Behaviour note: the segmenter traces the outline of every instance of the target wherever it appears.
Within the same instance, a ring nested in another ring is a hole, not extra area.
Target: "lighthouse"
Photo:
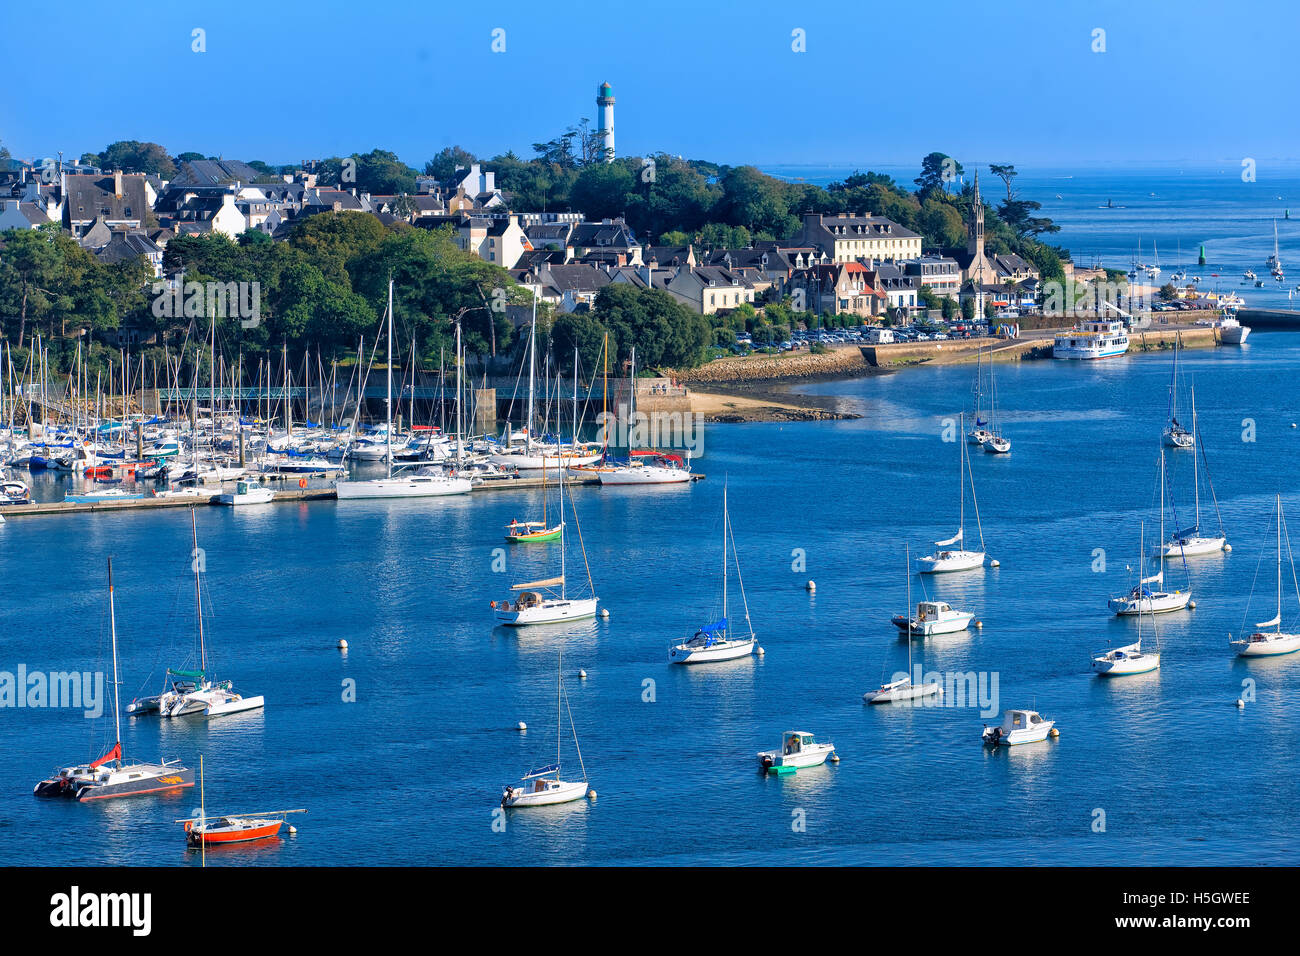
[[[614,124],[614,109],[615,99],[612,93],[612,88],[607,81],[599,85],[596,103],[599,109],[600,121],[599,129],[603,149],[605,162],[613,162],[615,155]]]

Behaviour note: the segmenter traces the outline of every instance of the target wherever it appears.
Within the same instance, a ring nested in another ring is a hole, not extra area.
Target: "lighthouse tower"
[[[615,156],[614,123],[614,109],[615,99],[612,93],[612,88],[608,82],[604,82],[599,86],[596,103],[600,111],[600,121],[599,130],[605,155],[605,162],[612,162]]]

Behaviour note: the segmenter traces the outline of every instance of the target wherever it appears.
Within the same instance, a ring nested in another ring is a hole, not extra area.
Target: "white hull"
[[[968,443],[974,445],[983,445],[993,437],[991,432],[986,429],[979,428],[967,434],[967,439]]]
[[[1151,672],[1160,667],[1160,654],[1136,652],[1132,653],[1113,651],[1093,659],[1093,669],[1101,676],[1111,677],[1120,676],[1128,676]]]
[[[586,795],[588,788],[587,781],[568,782],[564,781],[544,780],[542,790],[526,790],[525,787],[511,788],[502,801],[504,807],[510,808],[519,807],[531,807],[560,804],[578,800]]]
[[[942,619],[921,621],[914,617],[911,620],[910,632],[915,636],[925,637],[958,632],[967,630],[975,614],[966,612],[952,612],[950,616],[946,616]],[[901,617],[894,620],[895,625],[903,632],[908,631],[908,621]]]
[[[1238,325],[1237,327],[1225,326],[1220,327],[1221,340],[1223,344],[1230,345],[1240,345],[1244,343],[1250,331],[1250,327]]]
[[[593,464],[601,459],[602,454],[588,455],[546,454],[538,455],[516,454],[490,454],[489,459],[493,464],[514,466],[519,472],[532,471],[543,471],[554,472],[572,466]]]
[[[1159,555],[1165,559],[1211,554],[1223,551],[1226,544],[1226,537],[1203,537],[1197,536],[1170,542],[1159,548]]]
[[[685,483],[691,481],[691,473],[682,469],[651,466],[636,466],[597,472],[601,485],[637,485]]]
[[[793,767],[797,769],[803,769],[824,764],[834,749],[833,744],[822,744],[818,743],[810,746],[796,753],[784,754],[777,750],[760,752],[756,755],[761,767],[776,766]]]
[[[1156,592],[1148,597],[1139,598],[1128,597],[1111,599],[1109,606],[1120,616],[1135,616],[1140,613],[1145,614],[1165,613],[1185,609],[1191,598],[1191,591],[1185,592]]]
[[[1274,633],[1252,634],[1249,640],[1232,642],[1239,656],[1252,657],[1280,656],[1300,651],[1300,634]]]
[[[670,663],[693,664],[731,660],[753,655],[756,645],[756,637],[742,640],[719,642],[709,647],[691,647],[685,644],[675,646],[670,649],[669,658]]]
[[[1019,729],[1004,735],[996,742],[1000,745],[1011,746],[1039,742],[1046,740],[1050,734],[1054,721],[1045,721],[1042,725],[1032,728]],[[987,731],[982,735],[985,743],[994,743],[992,734]]]
[[[434,497],[468,493],[472,487],[469,480],[460,478],[411,476],[405,477],[383,478],[365,481],[337,481],[334,486],[339,500],[356,499]]]
[[[864,702],[870,704],[879,704],[908,701],[925,698],[931,696],[942,696],[942,686],[936,682],[913,685],[909,677],[899,681],[884,685],[876,691],[868,692],[863,695]]]
[[[554,623],[592,617],[596,614],[598,598],[584,599],[547,599],[538,604],[518,610],[510,608],[494,608],[494,616],[497,624],[507,626],[523,626]]]
[[[914,560],[914,567],[918,573],[925,574],[948,573],[968,570],[984,566],[985,552],[963,551],[943,551],[935,555],[919,557]]]
[[[260,489],[244,493],[222,494],[217,497],[217,503],[229,506],[265,504],[274,502],[274,492],[269,489]]]

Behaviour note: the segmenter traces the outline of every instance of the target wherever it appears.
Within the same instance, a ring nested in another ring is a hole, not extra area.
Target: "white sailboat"
[[[1177,421],[1177,371],[1178,353],[1182,337],[1178,335],[1175,340],[1171,377],[1168,421],[1162,433],[1162,441],[1166,447],[1187,449],[1195,446],[1195,435]]]
[[[908,645],[908,673],[901,678],[896,676],[894,680],[884,683],[877,690],[864,693],[863,698],[865,703],[876,704],[910,700],[942,695],[942,685],[937,682],[921,682],[914,684],[911,679],[912,669],[912,653],[913,621],[909,616],[901,626],[906,629],[906,638]],[[907,605],[911,607],[911,565],[910,547],[905,550],[905,566],[907,570]]]
[[[1146,555],[1138,565],[1139,583],[1127,594],[1111,598],[1108,606],[1119,616],[1132,616],[1144,613],[1165,613],[1185,609],[1192,598],[1190,586],[1185,590],[1168,591],[1164,589],[1164,573],[1163,558],[1156,557],[1159,568],[1156,574],[1146,577],[1141,577]],[[1160,540],[1164,540],[1165,482],[1165,455],[1162,448],[1160,458]]]
[[[508,785],[502,791],[501,808],[532,807],[565,803],[580,799],[586,795],[595,795],[590,789],[576,732],[564,687],[562,665],[562,644],[558,654],[557,699],[557,751],[556,762],[552,765],[534,769],[523,775],[518,785]],[[582,779],[569,781],[563,780],[561,755],[563,714],[567,710],[573,736],[575,752],[582,772]]]
[[[989,377],[990,394],[989,413],[989,437],[983,444],[984,453],[995,454],[1008,454],[1011,450],[1011,443],[1002,433],[1001,423],[996,411],[996,389],[992,364],[990,362]]]
[[[168,669],[166,674],[171,686],[158,695],[134,700],[128,707],[128,713],[139,716],[153,714],[169,718],[193,715],[212,717],[264,708],[265,701],[262,695],[247,697],[235,692],[230,680],[215,681],[209,674],[202,609],[201,566],[199,559],[195,513],[191,507],[195,604],[200,668],[196,671]]]
[[[724,483],[723,510],[722,614],[720,619],[697,630],[693,636],[672,646],[669,651],[670,663],[691,664],[731,660],[752,655],[755,651],[757,639],[751,623],[727,507],[727,489]],[[742,632],[734,636],[728,621],[728,551],[736,559],[736,574],[744,610],[746,634]]]
[[[559,541],[561,569],[560,576],[513,585],[510,590],[520,593],[515,600],[492,601],[491,605],[496,623],[505,626],[522,626],[554,623],[593,617],[597,611],[598,598],[594,594],[594,587],[586,560],[585,545],[583,549],[584,567],[587,567],[587,584],[591,597],[573,598],[568,595],[566,579],[567,567],[565,550],[567,523],[564,519],[564,477],[560,478],[559,485],[560,536]],[[579,541],[581,546],[581,535],[579,529]]]
[[[983,381],[982,366],[982,347],[977,347],[977,363],[975,389],[975,404],[973,416],[973,428],[966,435],[967,443],[975,445],[983,445],[993,436],[987,427],[988,423],[981,418],[983,407],[982,399],[983,395],[982,385]]]
[[[387,463],[387,474],[385,478],[363,480],[343,479],[335,481],[335,491],[339,500],[388,498],[433,497],[469,493],[472,486],[468,479],[448,474],[439,467],[427,466],[394,476],[393,467],[392,376],[393,310],[393,283],[390,278],[388,290],[387,324],[388,356],[386,372],[387,380],[385,444],[383,456]],[[456,326],[458,358],[460,354],[460,325]],[[461,364],[457,361],[457,392],[458,396]]]
[[[1100,676],[1125,676],[1146,673],[1157,669],[1160,665],[1159,643],[1157,634],[1157,653],[1143,652],[1141,647],[1142,639],[1142,613],[1138,612],[1138,639],[1133,643],[1106,651],[1093,658],[1092,667]],[[1140,557],[1145,555],[1144,524],[1140,533]],[[1155,623],[1153,618],[1152,625],[1154,631]]]
[[[1194,389],[1191,394],[1192,422],[1192,435],[1199,448],[1199,454],[1193,454],[1193,480],[1195,507],[1195,521],[1191,527],[1175,531],[1169,541],[1162,541],[1158,546],[1159,556],[1165,559],[1218,553],[1228,548],[1220,516],[1218,533],[1206,534],[1202,532],[1199,484],[1200,476],[1200,459],[1204,457],[1204,445],[1200,438],[1197,423]],[[1213,485],[1209,478],[1207,462],[1206,477],[1212,497],[1214,497]],[[1217,497],[1215,499],[1215,511],[1218,516]]]
[[[964,444],[958,440],[959,454],[959,491],[960,507],[959,530],[952,538],[934,542],[938,549],[935,553],[915,559],[915,568],[918,573],[925,574],[945,573],[969,570],[983,566],[986,557],[973,482],[973,477],[970,473]],[[964,547],[964,509],[965,489],[969,478],[971,489],[972,499],[980,542],[980,550],[971,550]],[[964,414],[960,430],[964,431]]]
[[[1284,523],[1284,518],[1279,493],[1276,497],[1277,542],[1276,553],[1276,612],[1273,618],[1255,625],[1259,630],[1242,639],[1230,642],[1239,656],[1248,657],[1280,656],[1300,651],[1300,634],[1282,632],[1281,627],[1282,607],[1281,547]],[[1295,581],[1295,566],[1288,535],[1288,557],[1291,562],[1293,581]],[[1300,587],[1297,587],[1297,596],[1300,600]],[[1272,631],[1262,630],[1271,627]]]

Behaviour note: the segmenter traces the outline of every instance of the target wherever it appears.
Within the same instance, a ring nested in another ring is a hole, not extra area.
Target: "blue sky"
[[[186,150],[278,163],[387,147],[417,169],[442,146],[459,144],[484,157],[513,148],[521,157],[583,116],[596,119],[595,90],[603,79],[614,86],[618,153],[661,151],[730,163],[872,165],[914,164],[937,148],[968,162],[1011,161],[1023,165],[1187,163],[1295,159],[1300,132],[1289,115],[1300,5],[1287,2],[1059,2],[765,2],[548,3],[289,0],[141,1],[77,16],[84,29],[56,29],[44,43],[18,20],[1,34],[0,140],[18,157],[77,156],[119,139],[157,140],[174,153]],[[206,53],[191,51],[193,28],[206,30]],[[495,28],[505,29],[505,53],[490,49]],[[1105,53],[1092,52],[1094,29],[1105,29]],[[804,30],[806,53],[791,50],[794,29]]]

